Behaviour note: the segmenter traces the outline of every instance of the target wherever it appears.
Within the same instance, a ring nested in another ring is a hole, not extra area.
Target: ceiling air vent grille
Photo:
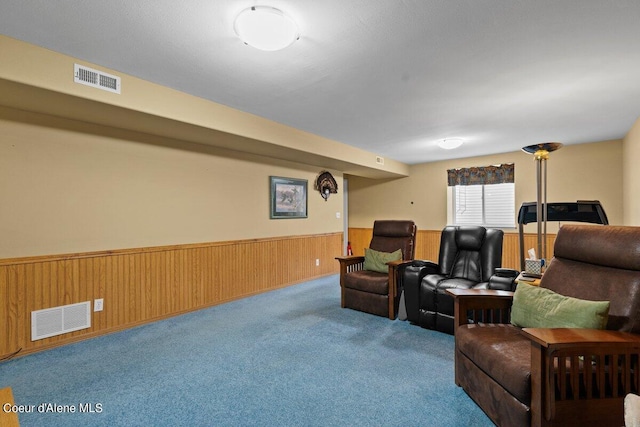
[[[77,64],[74,64],[74,81],[77,83],[86,85],[111,92],[121,94],[121,78],[110,74]]]

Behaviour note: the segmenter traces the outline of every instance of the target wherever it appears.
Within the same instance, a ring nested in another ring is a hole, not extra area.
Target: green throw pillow
[[[514,294],[511,317],[511,323],[518,327],[541,328],[575,328],[604,329],[607,323],[610,301],[590,301],[564,296],[545,288],[524,284],[519,284]]]
[[[388,262],[402,260],[402,251],[399,249],[391,253],[377,251],[367,248],[365,248],[364,266],[362,267],[366,270],[378,272],[383,273],[388,273],[388,265],[385,264]]]

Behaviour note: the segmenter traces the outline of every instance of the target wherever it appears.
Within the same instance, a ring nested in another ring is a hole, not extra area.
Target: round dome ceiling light
[[[246,44],[261,50],[268,51],[276,51],[286,48],[294,42],[299,39],[300,35],[297,25],[292,19],[280,10],[269,6],[253,6],[242,11],[237,17],[234,24],[234,29],[239,38]]]
[[[438,145],[441,148],[449,150],[454,149],[460,147],[463,143],[464,142],[462,138],[448,138],[439,142]]]

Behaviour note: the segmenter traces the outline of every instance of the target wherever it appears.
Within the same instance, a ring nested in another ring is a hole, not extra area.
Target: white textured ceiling
[[[0,30],[2,34],[245,111],[410,164],[517,150],[526,145],[551,141],[573,144],[622,138],[640,115],[640,0],[273,0],[261,2],[246,0],[0,0]],[[283,10],[299,22],[301,39],[281,52],[262,52],[243,44],[233,33],[233,19],[243,8],[263,3]],[[460,149],[446,151],[437,147],[438,139],[461,137],[467,141]]]

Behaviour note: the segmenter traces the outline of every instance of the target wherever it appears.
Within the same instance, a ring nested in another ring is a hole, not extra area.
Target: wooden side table
[[[518,285],[521,284],[526,284],[534,286],[539,286],[540,284],[541,278],[538,278],[529,276],[525,276],[525,272],[521,272],[519,276],[515,280]]]

